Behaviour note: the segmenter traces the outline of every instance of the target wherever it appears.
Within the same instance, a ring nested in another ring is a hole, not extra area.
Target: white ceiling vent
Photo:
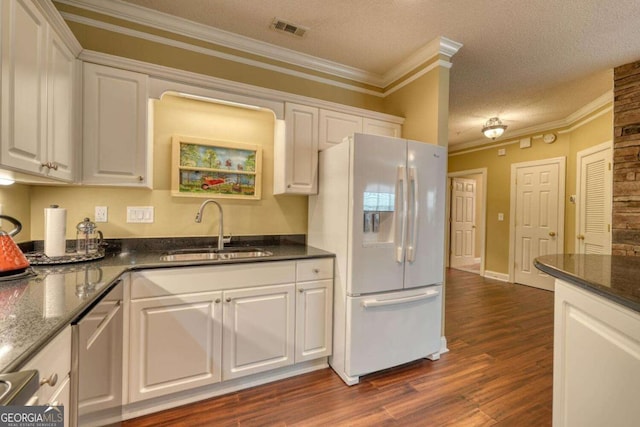
[[[270,28],[271,28],[277,31],[282,32],[288,33],[299,37],[303,37],[309,28],[290,23],[285,21],[278,18],[274,18],[271,24]]]

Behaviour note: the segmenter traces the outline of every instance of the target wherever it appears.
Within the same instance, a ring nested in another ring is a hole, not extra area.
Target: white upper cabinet
[[[357,132],[362,132],[363,126],[363,118],[348,114],[326,110],[320,110],[320,116],[319,121],[320,125],[319,136],[319,150],[321,151],[334,145],[342,142],[344,138]]]
[[[152,187],[151,164],[151,151],[147,138],[148,106],[148,75],[89,63],[84,63],[83,154],[83,184],[145,187]]]
[[[75,98],[77,79],[77,63],[73,54],[51,27],[44,16],[32,2],[24,0],[6,0],[1,3],[2,23],[2,138],[0,156],[0,164],[8,169],[68,181],[74,180],[74,150],[76,142],[74,135]]]
[[[362,133],[381,136],[397,137],[397,138],[401,137],[401,124],[393,123],[375,119],[369,118],[363,118],[363,128]]]
[[[318,152],[342,142],[344,138],[357,133],[365,133],[384,136],[401,137],[401,124],[308,106],[290,103],[285,103],[285,128],[284,135],[280,135],[277,129],[280,124],[276,124],[276,135],[274,143],[274,194],[303,194],[308,195],[317,194],[318,188],[317,176],[318,158]]]
[[[319,112],[318,108],[289,103],[285,103],[285,130],[284,141],[278,139],[274,143],[274,155],[276,163],[274,170],[274,194],[317,194],[318,131],[318,118]]]

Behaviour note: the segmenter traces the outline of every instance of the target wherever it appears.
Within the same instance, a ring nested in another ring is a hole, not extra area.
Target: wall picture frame
[[[251,200],[261,200],[262,172],[262,151],[259,145],[192,137],[175,134],[172,138],[172,167],[171,188],[173,196],[186,197],[227,198]]]

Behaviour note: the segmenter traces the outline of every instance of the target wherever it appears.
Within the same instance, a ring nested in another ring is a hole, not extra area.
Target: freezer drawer
[[[355,377],[395,366],[432,355],[440,351],[442,292],[442,285],[411,290],[357,297],[347,297],[347,332],[345,362],[345,370],[347,375]]]

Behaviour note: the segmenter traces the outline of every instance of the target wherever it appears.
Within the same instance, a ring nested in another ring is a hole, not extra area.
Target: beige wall
[[[30,209],[31,187],[25,185],[16,184],[9,186],[0,186],[0,204],[2,207],[2,214],[8,215],[13,217],[20,221],[23,227],[21,232],[13,238],[17,242],[22,242],[31,240],[31,222]],[[2,222],[2,230],[9,232],[13,227],[10,223]]]
[[[403,137],[410,139],[437,144],[444,146],[448,146],[448,118],[449,86],[449,69],[442,67],[437,67],[403,87],[385,97],[385,109],[387,113],[405,117],[405,122],[403,126]]]
[[[509,238],[510,180],[511,164],[515,163],[563,156],[566,157],[566,181],[565,220],[564,224],[565,238],[564,250],[569,253],[574,252],[575,232],[575,206],[568,201],[569,195],[576,193],[576,156],[577,152],[591,146],[612,140],[612,111],[600,115],[608,106],[592,114],[592,120],[585,120],[573,128],[563,129],[551,129],[547,132],[557,133],[557,140],[552,144],[545,144],[540,137],[532,139],[532,148],[519,149],[519,138],[512,144],[500,147],[506,150],[506,156],[497,156],[497,146],[461,154],[452,153],[449,157],[449,173],[486,167],[488,169],[487,178],[486,258],[485,263],[486,270],[508,274]],[[498,213],[504,213],[504,221],[498,221]],[[504,139],[499,143],[508,143],[510,139]]]
[[[75,225],[87,216],[94,219],[94,206],[108,206],[109,222],[97,224],[107,238],[181,236],[204,236],[217,234],[217,211],[209,206],[205,212],[203,223],[197,224],[194,220],[198,207],[205,198],[189,197],[172,197],[170,192],[171,160],[171,137],[175,134],[218,140],[259,144],[263,150],[263,183],[261,200],[218,199],[224,208],[225,220],[225,234],[242,235],[271,234],[306,234],[307,196],[273,196],[273,138],[274,114],[268,111],[254,111],[169,96],[165,96],[162,100],[154,102],[154,190],[122,188],[70,187],[56,187],[34,186],[31,191],[32,240],[43,239],[44,229],[43,211],[49,204],[57,204],[68,209],[67,238],[75,238]],[[126,223],[126,206],[155,206],[155,222],[151,224],[138,224]]]

